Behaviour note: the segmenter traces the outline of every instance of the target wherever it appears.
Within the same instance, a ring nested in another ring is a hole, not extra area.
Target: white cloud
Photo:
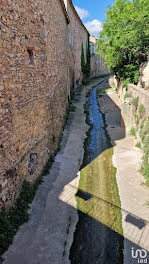
[[[89,16],[89,12],[87,10],[80,8],[77,6],[75,6],[75,8],[77,12],[81,19],[83,19]]]
[[[91,21],[89,21],[86,23],[85,24],[86,27],[90,33],[94,35],[98,35],[99,33],[100,31],[101,33],[103,26],[102,28],[102,24],[99,20],[95,19]]]

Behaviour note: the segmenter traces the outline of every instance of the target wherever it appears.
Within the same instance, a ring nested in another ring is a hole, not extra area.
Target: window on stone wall
[[[69,31],[69,43],[71,46],[71,33]]]
[[[29,57],[29,66],[34,66],[35,65],[34,62],[34,54],[32,49],[27,49],[27,50]]]
[[[74,39],[70,32],[69,33],[69,42],[70,46],[72,46],[73,48],[74,44]]]
[[[72,37],[71,44],[73,48],[74,45],[74,39],[72,35]]]

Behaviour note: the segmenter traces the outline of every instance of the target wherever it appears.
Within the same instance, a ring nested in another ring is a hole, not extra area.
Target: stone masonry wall
[[[18,195],[24,178],[32,182],[39,175],[48,158],[55,150],[57,146],[64,122],[68,100],[69,93],[68,80],[68,67],[73,71],[74,65],[73,56],[69,47],[68,34],[68,27],[61,4],[59,0],[35,0],[27,0],[23,1],[17,0],[1,0],[0,11],[0,207],[4,206],[9,207]],[[69,85],[73,86],[72,78]]]
[[[84,26],[77,14],[73,6],[72,1],[73,0],[65,0],[65,2],[67,9],[68,14],[70,18],[69,31],[70,36],[73,38],[73,45],[70,45],[72,53],[74,59],[75,69],[75,86],[80,85],[82,82],[81,59],[81,49],[82,41],[84,46],[84,51],[85,57],[86,59],[86,46],[88,39],[88,32],[86,28]]]
[[[90,36],[90,45],[91,61],[91,77],[96,77],[100,75],[107,74],[109,73],[108,69],[105,64],[104,58],[96,54],[95,46],[96,42],[96,40],[97,40],[95,36]]]
[[[108,74],[109,72],[107,68],[104,63],[104,58],[101,57],[95,54],[92,54],[91,57],[91,77],[96,77],[100,75]]]
[[[131,102],[133,98],[137,98],[138,97],[137,109],[138,109],[136,114],[139,116],[139,108],[142,104],[144,106],[145,110],[144,118],[149,116],[149,93],[148,89],[149,85],[149,62],[143,65],[140,69],[140,79],[138,85],[129,84],[127,88],[123,87],[121,83],[117,81],[115,77],[111,78],[110,81],[110,85],[117,89],[118,93],[120,97],[124,102],[122,106],[122,117],[124,121],[126,127],[126,131],[129,132],[132,127],[135,126],[134,109],[134,107]],[[126,99],[125,100],[125,95],[126,93],[132,95]],[[136,135],[139,136],[138,134]],[[139,137],[137,138],[140,139]]]

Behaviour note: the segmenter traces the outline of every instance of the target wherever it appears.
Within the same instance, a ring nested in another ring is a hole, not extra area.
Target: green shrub
[[[142,103],[139,107],[139,112],[140,114],[144,114],[145,112],[145,108],[143,104]]]
[[[142,174],[146,179],[147,184],[149,184],[149,116],[146,121],[145,123],[145,119],[144,121],[143,119],[140,125],[140,137],[143,143],[143,150],[144,154],[141,168],[141,172]],[[142,106],[141,112],[144,112],[144,106]]]
[[[132,94],[131,96],[131,93],[126,92],[125,97],[124,95],[124,100],[128,98],[131,98]]]
[[[116,92],[117,90],[117,88],[114,82],[112,82],[112,87],[113,87]]]
[[[133,105],[137,108],[139,100],[139,97],[135,97],[132,101],[132,105]]]
[[[149,155],[149,135],[148,133],[145,137],[144,142],[144,149],[143,147],[144,153]]]
[[[118,80],[121,80],[126,87],[128,86],[128,83],[132,83],[137,84],[139,79],[139,69],[141,64],[147,61],[148,47],[149,32],[148,28],[149,14],[149,0],[115,0],[112,6],[110,6],[106,12],[106,18],[103,24],[103,29],[100,33],[97,41],[96,48],[99,54],[105,57],[105,62],[108,66],[111,72],[115,74]]]
[[[123,80],[125,79],[122,79],[122,83],[123,87],[128,88],[129,82],[130,84],[130,80],[129,79]]]
[[[144,129],[146,134],[149,134],[149,118],[148,118],[145,125]]]
[[[144,120],[142,120],[140,124],[140,129],[143,129],[144,125]]]
[[[144,131],[142,128],[139,133],[139,135],[142,141],[144,141],[145,136]]]
[[[86,109],[84,111],[85,114],[89,115],[89,111],[90,110]]]
[[[135,110],[133,114],[134,114],[135,121],[136,125],[139,125],[140,120],[136,110]]]
[[[130,131],[130,135],[135,136],[136,136],[136,132],[134,127],[132,127]]]
[[[135,120],[137,127],[139,124],[140,120],[138,115],[137,114]]]
[[[149,158],[148,154],[145,154],[143,158],[143,162],[141,168],[141,172],[142,174],[146,179],[147,184],[149,184],[149,167],[148,158]]]
[[[136,145],[137,148],[141,148],[141,142],[138,142]]]

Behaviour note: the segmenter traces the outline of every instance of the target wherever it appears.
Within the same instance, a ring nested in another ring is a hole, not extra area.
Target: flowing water
[[[95,87],[91,92],[88,101],[87,106],[89,113],[89,120],[91,127],[88,143],[89,142],[85,155],[87,157],[82,167],[80,174],[79,190],[76,196],[78,208],[79,219],[74,236],[74,240],[70,252],[70,259],[72,264],[119,264],[123,263],[123,239],[122,220],[120,207],[120,201],[116,179],[116,170],[113,166],[112,161],[113,149],[107,133],[103,115],[100,111],[97,101],[97,91],[98,87]]]

